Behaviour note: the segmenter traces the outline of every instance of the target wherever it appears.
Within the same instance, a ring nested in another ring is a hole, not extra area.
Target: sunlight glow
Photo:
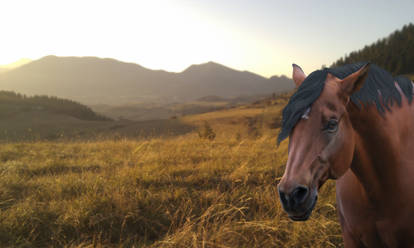
[[[279,73],[274,63],[263,64],[264,58],[274,51],[276,57],[280,57],[280,51],[275,51],[274,44],[270,44],[263,40],[222,20],[214,20],[200,10],[184,1],[57,1],[53,0],[41,1],[6,1],[1,3],[0,10],[0,22],[5,24],[0,32],[2,39],[0,47],[0,64],[7,64],[25,57],[36,59],[47,55],[68,56],[88,56],[109,57],[128,62],[133,62],[152,69],[163,69],[171,71],[182,71],[190,65],[213,61],[243,70],[250,70],[268,76]]]
[[[285,74],[291,76],[291,63],[298,63],[307,72],[320,68],[322,64],[329,64],[345,54],[369,44],[386,35],[410,21],[410,16],[402,13],[409,10],[409,1],[403,4],[379,3],[374,4],[351,0],[343,3],[318,0],[312,1],[289,2],[278,0],[248,1],[190,0],[90,0],[86,1],[76,0],[67,1],[61,0],[5,0],[0,2],[0,22],[2,26],[0,30],[0,65],[10,63],[23,58],[37,59],[46,55],[69,56],[87,56],[108,57],[128,62],[133,62],[151,69],[160,69],[179,72],[191,65],[213,61],[240,70],[247,70],[266,76]],[[340,15],[332,9],[344,8],[348,11],[355,10],[350,20],[348,14]],[[374,6],[377,10],[366,13],[360,5]],[[380,15],[381,11],[393,14],[387,20]],[[348,34],[344,39],[344,30],[349,30]]]

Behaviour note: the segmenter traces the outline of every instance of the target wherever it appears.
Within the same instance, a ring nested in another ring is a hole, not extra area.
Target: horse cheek
[[[354,140],[352,135],[351,135],[346,138],[342,135],[340,143],[342,144],[340,148],[337,152],[338,153],[331,157],[334,158],[331,162],[330,173],[330,179],[337,179],[340,177],[349,169],[352,162],[354,149]]]

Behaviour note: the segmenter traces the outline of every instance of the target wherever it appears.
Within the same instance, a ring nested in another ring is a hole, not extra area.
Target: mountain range
[[[112,59],[92,57],[67,57],[47,56],[38,60],[32,61],[17,68],[0,73],[0,90],[10,90],[29,95],[48,95],[66,98],[88,104],[112,104],[116,105],[134,102],[175,102],[188,101],[211,95],[220,97],[229,98],[245,95],[259,95],[277,93],[288,91],[294,88],[292,80],[284,76],[267,78],[247,71],[240,71],[212,62],[196,65],[192,65],[180,73],[169,72],[161,70],[151,70],[136,64],[123,62]]]

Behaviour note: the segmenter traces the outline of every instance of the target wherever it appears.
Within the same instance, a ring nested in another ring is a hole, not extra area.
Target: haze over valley
[[[294,87],[292,81],[284,76],[267,78],[245,71],[238,71],[213,62],[190,66],[181,73],[176,73],[159,70],[150,70],[136,64],[123,62],[112,59],[104,59],[93,57],[65,57],[47,56],[17,68],[0,74],[0,88],[4,90],[10,90],[29,95],[48,95],[66,98],[86,104],[105,104],[116,105],[141,102],[181,102],[195,100],[201,97],[210,96],[216,96],[224,98],[232,98],[242,96],[267,95],[289,91]]]

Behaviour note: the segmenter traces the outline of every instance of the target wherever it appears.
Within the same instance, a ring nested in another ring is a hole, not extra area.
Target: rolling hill
[[[41,96],[34,96],[30,97],[12,92],[4,91],[0,91],[0,143],[22,141],[53,140],[94,140],[104,138],[133,137],[137,138],[150,137],[169,136],[182,134],[192,131],[193,127],[176,119],[135,121],[123,120],[115,121],[96,113],[88,107],[74,101],[55,97]]]
[[[65,57],[48,56],[24,65],[13,70],[7,71],[0,74],[0,90],[11,90],[25,94],[33,95],[38,94],[49,95],[71,99],[87,104],[109,104],[116,105],[134,102],[179,102],[192,100],[209,95],[228,98],[243,95],[268,94],[288,91],[294,88],[292,81],[284,76],[267,78],[245,71],[238,71],[213,62],[197,65],[193,65],[180,73],[175,73],[159,70],[151,70],[132,63],[126,63],[111,59],[104,59],[93,57]]]
[[[16,115],[23,114],[30,112],[44,112],[70,116],[79,120],[92,121],[107,121],[111,119],[95,113],[88,107],[79,103],[69,100],[46,96],[34,96],[30,97],[13,92],[5,91],[0,91],[0,119],[8,119]]]
[[[268,98],[249,104],[230,106],[231,102],[226,99],[222,99],[210,96],[202,98],[190,103],[171,105],[171,113],[165,113],[165,119],[140,119],[140,115],[135,118],[118,118],[111,119],[96,113],[88,107],[79,103],[69,100],[54,97],[42,96],[30,97],[12,92],[0,91],[0,143],[35,141],[77,141],[128,138],[138,139],[154,137],[172,137],[187,134],[196,130],[207,121],[217,130],[227,129],[222,133],[237,133],[251,135],[263,127],[274,129],[279,127],[280,117],[280,108],[286,103],[288,94],[283,94],[273,98]],[[143,109],[137,110],[137,106],[130,106],[132,110],[127,110],[123,108],[111,110],[125,117],[130,113],[136,112],[143,113]],[[160,107],[148,106],[146,117],[153,112],[160,116]],[[175,115],[172,119],[166,116],[175,113],[182,113],[186,115]]]

